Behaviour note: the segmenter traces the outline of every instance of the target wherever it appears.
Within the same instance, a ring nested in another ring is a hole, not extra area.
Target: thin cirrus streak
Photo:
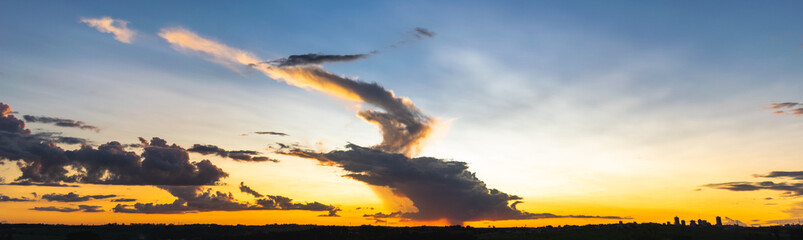
[[[159,36],[165,39],[177,50],[193,53],[202,53],[211,61],[231,67],[238,65],[244,65],[252,67],[269,77],[300,88],[316,90],[340,98],[360,102],[364,102],[384,110],[384,112],[367,109],[358,112],[359,117],[380,127],[383,135],[383,141],[376,148],[387,152],[402,153],[409,156],[419,151],[423,140],[430,135],[437,120],[422,113],[408,98],[398,97],[391,91],[384,88],[376,83],[367,83],[344,77],[323,70],[319,64],[286,65],[274,64],[260,60],[255,54],[204,38],[191,31],[181,28],[165,28],[160,31]]]

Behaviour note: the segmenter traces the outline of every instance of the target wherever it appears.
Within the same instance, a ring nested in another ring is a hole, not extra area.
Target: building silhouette
[[[722,221],[720,216],[717,216],[716,219],[716,226],[722,226]]]
[[[675,216],[677,217],[674,217],[674,225],[680,225],[680,221],[679,217]]]

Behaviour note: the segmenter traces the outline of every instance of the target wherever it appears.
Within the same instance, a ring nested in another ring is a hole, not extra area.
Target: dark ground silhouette
[[[365,225],[353,227],[338,226],[296,225],[263,225],[259,226],[199,224],[188,225],[140,224],[119,225],[113,224],[91,226],[83,225],[10,224],[0,224],[0,240],[17,239],[177,239],[236,239],[240,240],[259,239],[543,239],[566,240],[574,239],[661,240],[723,239],[732,240],[751,240],[755,239],[782,240],[803,239],[803,225],[792,225],[764,227],[714,226],[683,226],[648,223],[638,224],[619,224],[525,228],[479,228],[455,226],[445,227],[390,227]]]

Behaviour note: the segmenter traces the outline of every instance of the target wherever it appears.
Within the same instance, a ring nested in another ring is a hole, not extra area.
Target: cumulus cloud
[[[23,117],[26,122],[35,122],[51,124],[61,127],[77,128],[87,130],[91,130],[99,132],[99,128],[95,126],[85,124],[84,122],[70,119],[58,118],[52,117],[38,116],[24,115]]]
[[[165,204],[149,203],[138,203],[131,205],[119,204],[113,208],[113,212],[126,213],[165,214],[175,214],[201,212],[216,211],[233,211],[256,210],[300,210],[336,212],[340,209],[331,205],[326,205],[318,202],[306,203],[293,203],[292,199],[281,196],[269,195],[264,198],[258,199],[253,203],[245,202],[241,202],[233,198],[232,193],[225,193],[218,191],[214,192],[210,189],[206,189],[196,186],[161,186],[160,188],[164,189],[177,198],[174,202]]]
[[[10,106],[0,103],[3,114],[0,118],[0,160],[16,161],[22,174],[11,184],[24,185],[63,185],[62,182],[69,183],[111,184],[126,185],[212,185],[229,175],[208,160],[197,162],[190,162],[188,152],[175,144],[169,146],[164,139],[154,137],[150,143],[142,139],[143,154],[126,151],[123,145],[114,141],[95,147],[84,145],[76,150],[65,150],[57,146],[53,140],[32,133],[25,126],[24,122],[10,114]]]
[[[260,198],[264,196],[251,188],[245,185],[244,186],[244,182],[241,182],[239,188],[241,192],[247,193],[257,198]]]
[[[105,33],[109,33],[113,34],[115,39],[121,42],[130,44],[137,33],[127,27],[128,22],[123,20],[116,19],[106,16],[107,17],[95,18],[81,18],[81,22],[85,23],[101,32]]]
[[[347,177],[375,186],[388,187],[394,195],[406,197],[411,200],[418,212],[401,212],[383,215],[371,215],[375,218],[396,217],[428,221],[446,219],[452,224],[461,224],[466,221],[553,218],[567,217],[578,218],[601,218],[622,219],[616,216],[557,215],[546,213],[531,213],[522,211],[515,208],[522,198],[488,187],[471,172],[465,162],[451,161],[429,157],[410,158],[402,154],[384,152],[378,149],[361,147],[350,143],[345,150],[338,150],[327,153],[318,153],[296,148],[279,150],[284,154],[315,159],[326,165],[337,166],[348,172]]]
[[[81,196],[72,192],[66,194],[59,194],[55,193],[47,194],[42,195],[42,199],[50,201],[65,202],[79,202],[88,201],[94,199],[103,199],[116,197],[118,195],[89,195]]]
[[[11,197],[1,194],[0,195],[0,202],[19,202],[32,201],[34,200],[23,197],[19,198]]]
[[[207,145],[195,144],[190,148],[186,151],[199,153],[203,155],[210,155],[210,154],[232,159],[232,160],[248,162],[264,162],[268,161],[273,162],[279,162],[278,160],[263,156],[254,156],[260,154],[260,153],[256,151],[246,150],[242,150],[228,151],[217,146],[213,145]]]
[[[318,65],[291,65],[285,67],[273,64],[266,64],[253,54],[200,36],[188,30],[181,28],[164,28],[158,35],[166,40],[176,49],[187,52],[202,54],[212,61],[229,66],[243,65],[250,66],[260,71],[269,77],[297,87],[319,91],[344,99],[367,103],[384,111],[379,111],[367,109],[359,112],[360,117],[379,126],[383,133],[383,142],[375,147],[386,151],[410,154],[418,151],[422,140],[429,135],[436,120],[423,114],[408,98],[396,97],[394,93],[375,83],[364,82],[330,73],[324,70]],[[311,58],[309,54],[307,58],[297,57],[295,59],[347,59],[341,57]]]
[[[77,211],[93,213],[96,212],[105,212],[103,211],[101,206],[85,205],[79,205],[78,208],[64,207],[57,207],[53,206],[45,207],[35,207],[30,209],[30,210],[39,211],[45,211],[66,212],[79,212]]]

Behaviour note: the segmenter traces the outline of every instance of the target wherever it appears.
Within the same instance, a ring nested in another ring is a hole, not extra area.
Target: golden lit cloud
[[[127,28],[128,22],[123,20],[115,19],[107,16],[100,18],[81,18],[81,22],[85,23],[101,32],[105,33],[109,33],[113,34],[115,39],[121,42],[131,44],[136,33],[136,32],[132,30]]]

